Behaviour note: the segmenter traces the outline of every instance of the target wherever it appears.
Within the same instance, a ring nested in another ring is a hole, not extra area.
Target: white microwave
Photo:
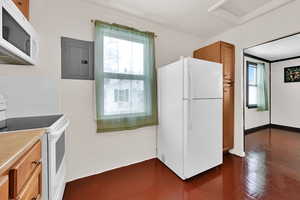
[[[0,0],[0,7],[1,5],[0,14],[0,63],[10,64],[29,65],[35,65],[37,60],[38,54],[38,37],[36,32],[32,26],[26,18],[22,13],[17,7],[12,0]]]

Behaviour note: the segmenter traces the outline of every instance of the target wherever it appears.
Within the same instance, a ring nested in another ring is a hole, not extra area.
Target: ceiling
[[[236,16],[239,17],[245,16],[245,15],[262,6],[270,2],[271,0],[250,1],[237,0],[232,0],[224,3],[221,7],[222,8]]]
[[[244,17],[260,8],[270,4],[275,1],[278,2],[289,2],[293,0],[81,0],[85,1],[93,2],[105,7],[114,9],[148,20],[178,31],[195,35],[204,39],[214,36],[238,25],[244,21],[236,21],[240,18]],[[275,8],[271,4],[272,9],[264,9],[264,13],[265,13]],[[221,8],[221,13],[226,12],[226,16],[218,14]],[[235,18],[234,20],[230,20],[230,17]],[[279,7],[277,2],[276,7]]]
[[[297,34],[292,36],[274,41],[269,43],[264,44],[249,48],[244,51],[245,53],[270,61],[274,61],[279,60],[296,57],[300,56],[300,34]]]

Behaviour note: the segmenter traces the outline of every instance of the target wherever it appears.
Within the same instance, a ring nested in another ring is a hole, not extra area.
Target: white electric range
[[[69,120],[63,115],[51,115],[49,116],[41,116],[27,117],[6,119],[6,125],[4,128],[0,128],[0,133],[7,132],[22,130],[28,130],[44,128],[46,129],[46,133],[42,139],[42,164],[43,168],[42,189],[42,200],[62,200],[66,183],[65,179],[66,173],[66,167],[65,144],[66,130],[69,125]]]

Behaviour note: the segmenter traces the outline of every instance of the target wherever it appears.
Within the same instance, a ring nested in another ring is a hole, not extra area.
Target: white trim
[[[246,155],[244,151],[240,151],[234,148],[234,149],[229,150],[229,154],[230,153],[234,155],[236,155],[240,157],[245,157]]]
[[[260,7],[245,15],[241,17],[236,16],[230,12],[229,12],[224,9],[220,7],[225,4],[229,0],[221,0],[207,10],[209,11],[208,12],[215,14],[217,16],[237,25],[246,23],[247,22],[251,20],[274,10],[291,2],[296,0],[272,0],[271,2],[267,3]]]
[[[220,8],[218,7],[220,7],[228,1],[229,0],[221,0],[208,9],[208,12],[212,12],[218,9]]]
[[[241,24],[245,23],[255,18],[272,11],[293,1],[295,0],[272,0],[272,1],[266,4],[261,7],[258,8],[250,13],[246,15],[241,18]]]

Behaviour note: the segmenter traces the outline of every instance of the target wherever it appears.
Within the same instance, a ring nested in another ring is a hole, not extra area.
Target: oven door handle
[[[62,133],[66,130],[70,123],[68,119],[65,124],[63,125],[65,126],[63,126],[58,130],[51,132],[48,133],[48,137],[50,137],[52,139],[58,138]]]

